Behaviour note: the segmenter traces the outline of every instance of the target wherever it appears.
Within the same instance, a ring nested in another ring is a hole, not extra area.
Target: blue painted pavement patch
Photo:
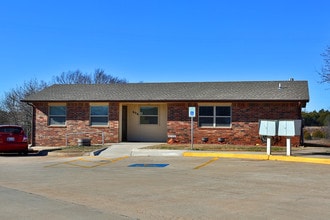
[[[160,167],[160,168],[168,166],[170,164],[132,164],[127,167]]]

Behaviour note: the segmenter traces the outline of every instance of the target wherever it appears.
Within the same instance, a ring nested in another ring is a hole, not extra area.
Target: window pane
[[[142,114],[143,115],[158,115],[158,107],[140,107],[140,111]]]
[[[19,134],[22,130],[22,128],[14,127],[1,127],[0,130],[0,132],[4,132],[11,133]]]
[[[65,125],[66,121],[66,106],[50,106],[49,109],[49,125]]]
[[[229,116],[231,115],[231,111],[229,106],[217,106],[216,109],[216,116]]]
[[[108,106],[91,106],[91,115],[108,115]]]
[[[51,116],[49,120],[49,124],[52,125],[65,125],[66,117],[56,116]]]
[[[140,124],[158,124],[158,107],[148,106],[142,106],[144,107],[140,107]]]
[[[213,126],[213,117],[199,117],[199,126]]]
[[[199,107],[199,116],[213,116],[214,107],[212,106],[203,106]]]
[[[92,117],[91,120],[91,125],[108,125],[108,117]]]
[[[93,126],[104,126],[108,125],[108,121],[109,107],[106,105],[102,106],[91,106],[90,109],[90,125]]]
[[[216,126],[226,126],[226,127],[230,126],[231,122],[231,118],[229,117],[217,117],[216,120]]]
[[[140,116],[140,124],[158,124],[158,116]]]
[[[50,106],[50,115],[66,115],[66,106]]]

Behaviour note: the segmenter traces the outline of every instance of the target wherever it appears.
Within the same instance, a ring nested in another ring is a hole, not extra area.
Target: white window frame
[[[66,103],[51,103],[50,105],[49,103],[48,110],[48,126],[66,126],[67,116],[67,108]],[[65,114],[61,115],[57,114],[52,115],[51,112],[51,108],[53,108],[54,107],[65,107]],[[64,123],[52,123],[52,118],[55,118],[53,117],[64,118]]]
[[[90,103],[90,114],[89,112],[90,120],[90,126],[97,127],[107,127],[109,124],[109,104],[107,103]],[[92,115],[92,108],[94,107],[107,107],[107,114],[105,115]],[[96,122],[93,122],[93,118],[106,118],[106,122],[103,123],[105,124],[93,124]]]
[[[209,103],[200,103],[198,106],[198,126],[202,128],[231,128],[232,124],[232,105],[227,103],[221,104],[223,103],[217,103],[213,104]],[[230,114],[229,116],[225,115],[219,116],[216,115],[216,108],[219,107],[229,107],[230,109]],[[213,107],[213,115],[211,116],[201,116],[200,113],[200,107]],[[200,125],[200,118],[213,118],[213,121],[212,126],[204,126]],[[230,122],[228,125],[229,126],[221,125],[217,126],[216,119],[218,118],[229,118]]]

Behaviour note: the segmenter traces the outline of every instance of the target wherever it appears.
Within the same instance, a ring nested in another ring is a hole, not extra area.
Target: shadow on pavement
[[[3,157],[34,157],[47,156],[49,151],[50,150],[42,150],[38,151],[30,150],[27,154],[17,153],[0,153],[0,156]]]
[[[330,140],[328,139],[321,139],[319,140],[305,140],[305,147],[323,147],[327,148],[327,146],[330,150]]]

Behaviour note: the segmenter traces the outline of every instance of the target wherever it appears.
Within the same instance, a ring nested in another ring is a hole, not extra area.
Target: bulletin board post
[[[191,136],[190,134],[191,138],[191,150],[193,150],[194,134],[194,130],[193,126],[194,127],[193,123],[193,119],[196,115],[196,108],[194,107],[189,107],[189,116],[191,119]]]

